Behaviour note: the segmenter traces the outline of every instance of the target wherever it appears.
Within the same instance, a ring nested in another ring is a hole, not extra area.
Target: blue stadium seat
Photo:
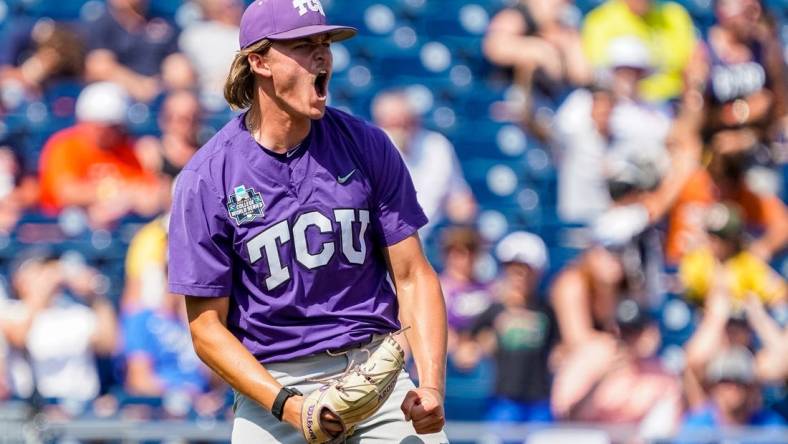
[[[679,295],[672,294],[666,297],[661,307],[658,307],[657,311],[659,315],[658,321],[662,338],[663,348],[673,345],[682,345],[687,341],[694,331],[698,321],[697,313],[694,307],[688,303]]]
[[[482,51],[482,44],[480,36],[460,36],[443,35],[434,37],[440,41],[451,48],[455,61],[461,61],[474,66],[478,64],[484,63],[484,57]]]
[[[447,368],[447,376],[446,385],[452,389],[447,391],[445,401],[445,409],[447,420],[473,420],[483,417],[489,404],[492,395],[495,375],[495,367],[493,362],[489,360],[482,360],[476,367],[466,370],[459,369],[449,360]]]
[[[37,17],[49,17],[58,20],[75,20],[79,18],[80,13],[82,6],[86,3],[85,0],[23,0],[25,13]]]
[[[713,6],[712,2],[705,0],[673,0],[685,7],[688,12],[692,17],[697,27],[704,30],[711,26],[715,21]]]
[[[388,5],[388,2],[380,0],[355,0],[351,2],[336,0],[328,0],[323,2],[324,7],[326,14],[330,17],[336,17],[335,21],[342,24],[355,27],[362,33],[366,34],[370,33],[365,21],[365,14],[370,6],[378,4]]]
[[[578,8],[585,14],[600,5],[605,1],[603,0],[577,0],[575,3]]]
[[[152,16],[162,17],[166,19],[173,20],[178,9],[183,3],[181,0],[157,0],[148,2],[149,8],[149,14]]]
[[[451,2],[443,2],[427,1],[422,9],[416,10],[416,13],[423,18],[418,29],[419,33],[434,38],[442,39],[448,36],[479,36],[481,28],[469,28],[461,19],[461,11],[469,4],[473,4],[478,5],[478,3],[453,1]],[[494,11],[499,8],[481,6],[485,14],[489,18]]]

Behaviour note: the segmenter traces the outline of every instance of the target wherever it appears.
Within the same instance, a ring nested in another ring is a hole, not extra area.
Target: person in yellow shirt
[[[784,302],[786,297],[786,284],[783,278],[763,260],[746,250],[743,237],[743,225],[741,213],[734,205],[722,203],[714,205],[710,210],[705,221],[708,244],[687,254],[681,261],[679,267],[679,278],[684,286],[687,299],[699,302],[704,301],[711,290],[721,284],[733,300],[734,307],[740,308],[752,294],[766,304],[773,306]],[[722,278],[727,282],[719,282]]]
[[[162,301],[166,296],[167,240],[167,226],[169,219],[168,213],[149,222],[136,233],[130,242],[125,262],[126,282],[121,302],[121,310],[125,313],[132,313],[144,309],[154,309],[161,305]]]
[[[665,101],[678,98],[684,89],[684,72],[690,62],[698,44],[692,20],[686,10],[678,3],[650,0],[608,0],[587,14],[582,29],[582,40],[585,53],[595,68],[604,68],[608,66],[608,48],[611,41],[622,36],[634,36],[645,42],[650,49],[652,61],[656,68],[654,73],[642,81],[640,85],[642,96],[649,101]]]

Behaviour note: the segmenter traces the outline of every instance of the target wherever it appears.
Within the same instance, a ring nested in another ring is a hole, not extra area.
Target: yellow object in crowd
[[[618,37],[631,36],[641,39],[650,50],[652,63],[656,72],[641,82],[641,93],[647,101],[664,101],[678,96],[683,88],[683,72],[689,61],[696,46],[696,35],[691,17],[681,5],[671,2],[652,2],[651,8],[643,17],[632,12],[623,0],[609,0],[587,14],[582,30],[583,47],[588,58],[597,69],[608,66],[608,50],[610,42]]]
[[[167,229],[168,217],[161,216],[143,226],[134,236],[129,246],[125,263],[126,275],[126,279],[139,279],[146,267],[153,265],[160,266],[163,270],[166,266],[167,252]]]
[[[754,294],[764,303],[773,304],[785,298],[786,292],[786,283],[782,277],[770,268],[768,264],[756,256],[746,251],[742,251],[722,264],[729,276],[729,292],[734,301],[741,303],[745,301],[749,294]],[[698,302],[703,301],[717,279],[718,262],[709,248],[701,248],[686,255],[681,261],[679,267],[679,277],[686,290],[687,298]]]

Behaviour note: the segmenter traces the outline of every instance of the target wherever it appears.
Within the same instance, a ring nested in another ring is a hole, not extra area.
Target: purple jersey
[[[477,317],[481,314],[490,306],[492,302],[488,286],[484,284],[474,281],[466,282],[459,282],[444,274],[440,279],[442,289],[444,294],[447,312],[447,318],[448,326],[454,330],[459,332],[463,332],[469,330],[475,322]]]
[[[428,221],[418,204],[412,181],[397,150],[382,131],[337,109],[327,108],[324,118],[312,122],[311,131],[298,148],[286,154],[276,154],[259,146],[245,127],[242,115],[230,122],[199,151],[179,175],[175,190],[169,234],[169,289],[175,293],[203,297],[231,297],[228,328],[261,362],[277,362],[365,342],[371,335],[398,329],[398,306],[381,249],[413,234]]]

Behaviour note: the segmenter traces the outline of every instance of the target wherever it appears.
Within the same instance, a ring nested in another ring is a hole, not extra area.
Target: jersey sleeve
[[[387,135],[375,127],[371,133],[372,142],[375,146],[373,150],[375,157],[371,159],[370,169],[373,173],[372,183],[374,188],[373,193],[375,201],[371,223],[376,240],[386,246],[393,245],[403,240],[414,233],[428,222],[427,218],[417,200],[414,185],[409,173],[399,152],[393,145]]]
[[[183,170],[177,179],[173,199],[169,228],[168,257],[169,288],[171,292],[191,296],[214,297],[229,296],[232,284],[232,238],[227,219],[226,210],[222,207],[219,195],[207,180],[191,170]]]

